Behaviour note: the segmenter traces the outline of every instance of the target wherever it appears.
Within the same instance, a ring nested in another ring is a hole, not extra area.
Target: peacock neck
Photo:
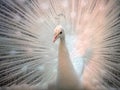
[[[60,40],[59,47],[59,54],[58,69],[58,81],[57,81],[59,86],[57,86],[61,89],[59,90],[63,89],[63,90],[68,88],[69,86],[69,88],[76,87],[78,87],[75,85],[78,85],[78,80],[77,79],[79,78],[76,77],[74,69],[71,61],[69,55],[66,45],[65,38],[61,38]]]

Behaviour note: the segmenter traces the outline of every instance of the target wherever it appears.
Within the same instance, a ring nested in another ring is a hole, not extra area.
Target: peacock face
[[[54,33],[53,42],[55,42],[58,38],[62,38],[63,36],[63,29],[61,25],[60,25],[56,26],[56,28],[54,29]]]

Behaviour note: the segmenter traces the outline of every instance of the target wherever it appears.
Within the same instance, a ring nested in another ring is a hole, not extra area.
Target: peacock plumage
[[[59,54],[59,49],[58,47],[61,40],[57,40],[54,44],[52,41],[54,34],[54,30],[57,25],[61,25],[64,31],[66,37],[65,39],[71,62],[75,71],[76,76],[79,84],[82,89],[93,90],[109,90],[112,88],[116,88],[116,89],[120,88],[120,0],[0,0],[0,88],[11,89],[26,88],[25,90],[28,88],[36,89],[37,88],[41,90],[49,90],[50,86],[54,87],[60,85],[55,82],[58,78],[59,72],[58,66],[59,58],[58,60]],[[66,75],[67,71],[62,74]]]

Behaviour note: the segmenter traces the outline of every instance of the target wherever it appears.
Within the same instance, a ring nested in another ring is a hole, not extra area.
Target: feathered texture
[[[53,35],[53,31],[57,24],[61,24],[65,31],[66,36],[66,40],[70,55],[77,74],[78,73],[81,83],[85,88],[89,90],[108,89],[109,87],[116,88],[120,87],[120,0],[0,0],[0,86],[6,86],[27,84],[30,86],[39,86],[45,88],[47,88],[48,85],[56,80],[57,67],[58,59],[58,44],[53,44],[52,41]],[[83,66],[83,70],[81,71],[81,63],[84,62]],[[77,65],[75,64],[77,60]],[[80,72],[83,72],[81,75]]]

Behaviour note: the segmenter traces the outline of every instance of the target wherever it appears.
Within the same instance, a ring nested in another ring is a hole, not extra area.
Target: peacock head
[[[54,29],[54,33],[53,42],[55,42],[59,37],[60,39],[64,38],[64,31],[61,25],[60,25],[56,26],[56,28]]]

